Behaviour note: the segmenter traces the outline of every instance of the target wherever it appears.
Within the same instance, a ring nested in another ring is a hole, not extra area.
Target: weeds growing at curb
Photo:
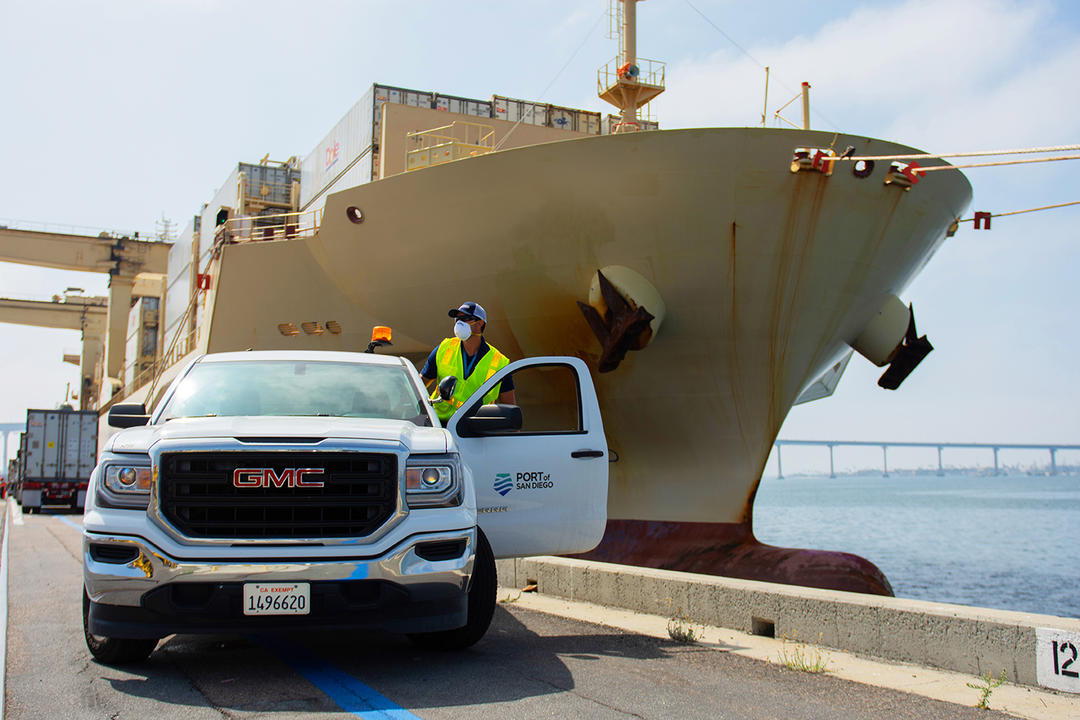
[[[693,644],[701,640],[704,634],[704,625],[694,625],[689,619],[682,615],[681,610],[677,610],[675,615],[669,618],[667,625],[667,630],[669,637],[677,642],[687,644]]]
[[[512,595],[508,592],[506,597],[500,601],[508,604],[517,602],[521,597],[523,591],[519,591],[516,595]]]
[[[981,695],[976,707],[982,709],[990,709],[989,700],[993,690],[1002,685],[1006,680],[1006,673],[1004,668],[1003,668],[999,679],[995,679],[989,671],[983,676],[981,676],[982,683],[967,682],[967,686],[973,689],[980,691]]]
[[[797,638],[797,632],[792,632],[790,639],[786,634],[782,636],[782,648],[779,654],[779,662],[789,669],[815,674],[827,672],[831,657],[828,653],[824,653],[819,647],[809,647],[804,643],[799,642]],[[821,642],[822,637],[820,634],[817,642]]]
[[[704,634],[704,625],[692,623],[687,616],[683,613],[681,608],[676,608],[674,612],[669,618],[667,624],[667,630],[669,637],[679,643],[692,644],[702,639]],[[670,597],[666,599],[668,606],[673,605]]]

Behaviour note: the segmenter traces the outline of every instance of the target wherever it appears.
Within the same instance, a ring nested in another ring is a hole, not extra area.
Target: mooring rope
[[[1059,161],[1080,159],[1080,155],[1070,155],[1054,157],[1022,159],[983,163],[976,163],[957,165],[948,165],[921,167],[914,168],[912,172],[920,174],[931,171],[952,170],[958,170],[971,168],[990,167],[1012,165]]]
[[[853,161],[906,160],[993,156],[1000,155],[1030,154],[1071,151],[1080,150],[1080,145],[1060,145],[1054,146],[1001,150],[997,150],[935,154],[929,153],[898,155],[864,156],[836,157],[837,161]]]
[[[1022,214],[1071,206],[1080,205],[1080,201],[1074,201],[1063,203],[1033,208],[999,213],[991,213],[987,216],[991,218]],[[972,217],[959,220],[956,222],[974,222],[976,218]],[[988,217],[984,215],[983,217]]]

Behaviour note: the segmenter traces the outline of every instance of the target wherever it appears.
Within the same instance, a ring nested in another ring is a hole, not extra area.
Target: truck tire
[[[95,659],[99,662],[107,665],[123,665],[141,662],[147,659],[158,643],[158,639],[137,639],[115,638],[93,635],[89,631],[89,618],[90,600],[84,586],[83,593],[83,622],[86,645]]]
[[[482,531],[477,527],[477,550],[474,562],[474,572],[468,594],[468,620],[465,626],[452,630],[429,633],[419,633],[409,635],[410,640],[419,647],[436,650],[460,650],[471,646],[481,639],[486,632],[491,622],[496,604],[497,580],[495,561],[490,545]]]

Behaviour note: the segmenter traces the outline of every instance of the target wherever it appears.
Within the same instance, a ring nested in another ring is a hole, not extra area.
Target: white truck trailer
[[[59,506],[81,512],[84,506],[88,481],[96,463],[98,430],[98,414],[94,411],[79,411],[63,409],[51,410],[29,409],[27,413],[24,453],[16,499],[21,505],[24,512],[33,513],[45,506]]]

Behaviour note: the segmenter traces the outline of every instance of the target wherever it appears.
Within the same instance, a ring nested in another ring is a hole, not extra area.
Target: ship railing
[[[321,223],[322,208],[310,211],[254,215],[231,218],[219,227],[215,235],[216,242],[235,243],[290,239],[315,236]]]
[[[489,153],[494,150],[494,128],[488,125],[463,121],[456,121],[451,124],[427,130],[408,133],[408,138],[413,148],[406,151],[406,171],[414,170]]]
[[[602,96],[614,87],[620,84],[633,84],[649,86],[655,88],[665,88],[666,63],[645,58],[638,58],[636,62],[637,73],[633,74],[633,68],[627,68],[625,63],[618,57],[614,57],[598,70],[598,95]]]

